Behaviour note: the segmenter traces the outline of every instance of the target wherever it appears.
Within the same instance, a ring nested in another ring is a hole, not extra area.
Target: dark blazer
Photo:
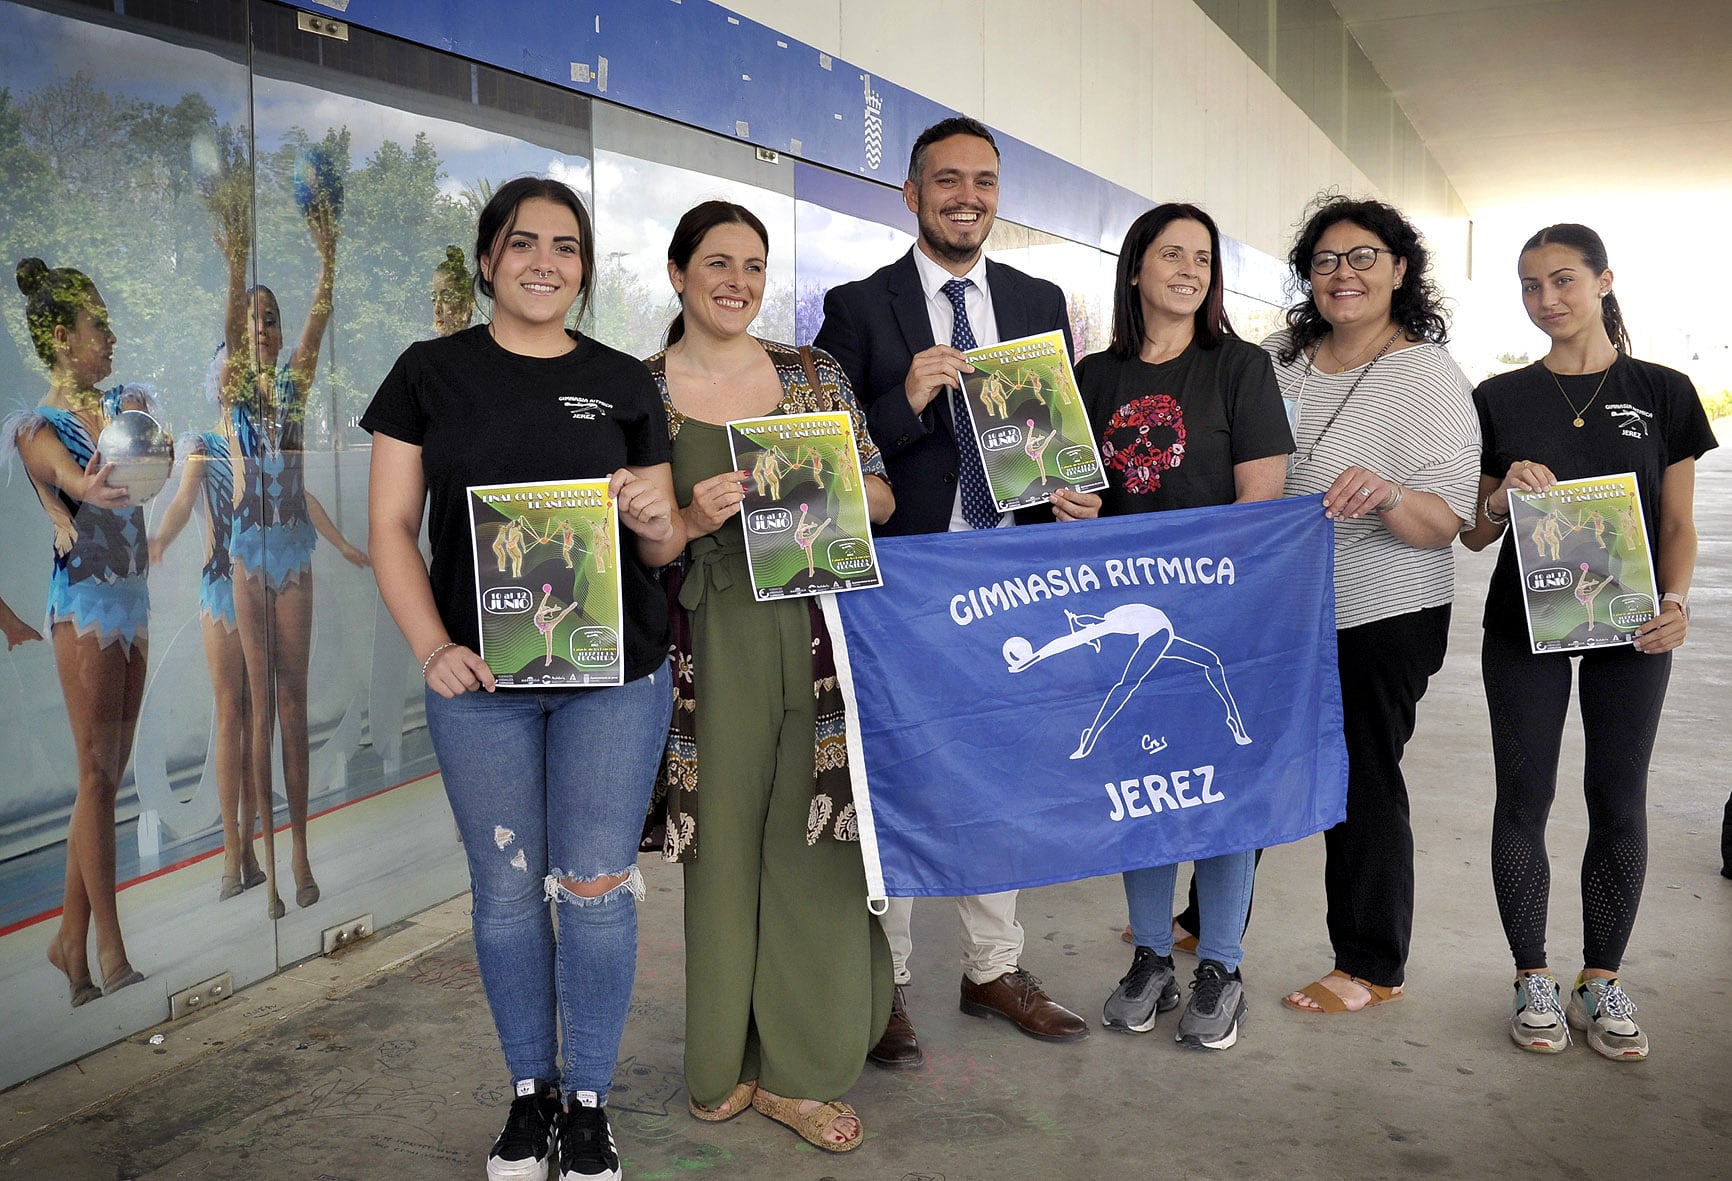
[[[864,410],[870,434],[883,455],[896,500],[896,511],[878,530],[883,536],[944,532],[948,527],[956,495],[958,453],[947,399],[941,395],[917,416],[905,396],[904,383],[914,355],[934,345],[925,298],[911,252],[865,279],[830,288],[825,299],[823,324],[813,344],[832,355],[844,370]],[[1058,329],[1064,333],[1067,354],[1073,354],[1065,296],[1056,285],[988,259],[986,271],[998,337],[1005,341]]]

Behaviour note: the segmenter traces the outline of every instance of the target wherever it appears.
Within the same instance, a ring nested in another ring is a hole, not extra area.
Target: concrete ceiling
[[[1566,189],[1581,196],[1732,189],[1732,0],[1331,0],[1471,212],[1546,198]]]

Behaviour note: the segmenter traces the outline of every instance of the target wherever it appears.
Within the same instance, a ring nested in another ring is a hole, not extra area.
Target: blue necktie
[[[970,425],[970,419],[963,390],[959,387],[952,390],[951,407],[958,452],[963,516],[970,526],[976,529],[994,528],[999,524],[1000,516],[986,479],[984,468]],[[969,285],[969,280],[957,278],[944,283],[941,290],[951,302],[954,314],[951,344],[957,349],[967,351],[977,347],[965,306],[965,293]]]

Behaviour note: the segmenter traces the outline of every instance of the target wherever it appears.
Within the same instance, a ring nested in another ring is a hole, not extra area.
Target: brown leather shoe
[[[1000,1016],[1010,1021],[1029,1036],[1048,1041],[1070,1041],[1085,1038],[1089,1033],[1087,1024],[1082,1018],[1052,1000],[1040,986],[1038,979],[1021,968],[1017,968],[986,984],[976,984],[964,975],[961,986],[961,1011],[983,1017]]]
[[[867,1054],[867,1060],[882,1068],[897,1070],[914,1070],[924,1065],[924,1055],[906,1010],[904,986],[897,985],[894,989],[892,1006],[885,1032],[879,1041]]]

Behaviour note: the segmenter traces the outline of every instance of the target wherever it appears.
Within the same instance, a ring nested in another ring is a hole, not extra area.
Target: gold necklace
[[[1356,366],[1370,350],[1375,342],[1374,338],[1355,355],[1351,362],[1344,361],[1334,347],[1335,339],[1331,331],[1319,347],[1327,347],[1333,356],[1338,367],[1337,372],[1343,372]],[[1383,350],[1379,350],[1379,357],[1390,345],[1386,343]]]
[[[1555,372],[1542,365],[1551,376],[1559,392],[1574,413],[1573,426],[1579,429],[1586,425],[1583,416],[1596,400],[1609,377],[1612,368],[1610,364],[1587,401],[1578,409],[1565,391]],[[1612,363],[1615,365],[1616,357]]]

